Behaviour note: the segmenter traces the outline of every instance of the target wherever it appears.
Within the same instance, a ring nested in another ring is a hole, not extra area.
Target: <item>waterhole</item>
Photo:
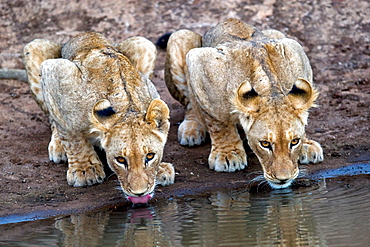
[[[327,170],[312,175],[318,181],[314,185],[303,188],[279,190],[252,193],[246,189],[212,192],[206,196],[167,200],[153,206],[106,210],[56,218],[0,225],[0,245],[9,246],[138,246],[265,246],[370,246],[370,211],[369,174],[370,164],[360,164],[341,170]]]

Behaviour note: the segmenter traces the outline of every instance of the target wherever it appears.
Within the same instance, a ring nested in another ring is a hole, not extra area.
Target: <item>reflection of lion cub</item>
[[[153,84],[149,79],[152,73],[156,56],[156,48],[151,42],[141,37],[131,38],[117,45],[112,45],[109,41],[99,34],[93,33],[85,33],[76,36],[62,47],[48,40],[35,40],[24,47],[24,58],[31,89],[38,104],[50,117],[52,136],[49,146],[49,158],[55,162],[68,161],[69,167],[67,174],[67,180],[70,185],[77,186],[91,185],[102,182],[105,177],[102,164],[92,146],[98,146],[105,150],[109,166],[117,175],[123,190],[130,200],[135,203],[145,203],[151,197],[156,183],[164,185],[174,183],[174,171],[172,165],[168,163],[161,163],[163,151],[169,129],[169,110],[166,104],[161,100]]]
[[[305,138],[305,130],[309,108],[313,106],[318,94],[312,85],[312,71],[308,60],[301,46],[293,40],[287,38],[280,32],[272,30],[262,32],[235,19],[230,19],[212,29],[202,37],[192,31],[180,30],[171,35],[167,49],[166,72],[166,83],[172,95],[186,106],[185,118],[179,127],[178,138],[182,145],[199,145],[205,138],[207,130],[212,140],[212,149],[208,160],[210,169],[231,172],[242,169],[247,165],[246,154],[235,124],[240,123],[245,131],[250,146],[257,156],[263,168],[265,178],[273,188],[283,188],[289,186],[299,173],[297,160],[303,163],[323,161],[322,149],[319,143]]]

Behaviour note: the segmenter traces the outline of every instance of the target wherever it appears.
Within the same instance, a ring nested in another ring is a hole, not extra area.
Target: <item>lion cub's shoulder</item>
[[[262,39],[264,37],[263,33],[256,28],[246,23],[241,22],[241,21],[236,19],[230,18],[224,22],[220,23],[208,31],[204,36],[202,41],[204,47],[215,47],[220,44],[231,43],[256,40]]]
[[[202,40],[202,46],[216,49],[204,51],[199,50],[191,51],[191,55],[195,55],[197,60],[201,56],[208,57],[204,60],[213,62],[209,69],[214,72],[224,67],[225,62],[217,62],[218,57],[229,63],[229,73],[239,81],[243,79],[238,77],[248,78],[255,91],[264,96],[289,93],[297,78],[302,78],[312,84],[312,70],[308,59],[301,45],[296,41],[285,36],[282,32],[271,29],[262,31],[237,19],[229,19],[224,22],[219,24],[206,33]],[[198,53],[208,53],[205,55],[198,55]]]
[[[64,58],[72,61],[76,59],[77,56],[82,56],[80,55],[85,54],[94,49],[98,49],[111,48],[113,47],[109,40],[102,35],[98,33],[92,32],[85,32],[87,33],[82,33],[77,35],[73,38],[69,40],[66,44],[64,44],[62,48],[61,53],[62,58]]]

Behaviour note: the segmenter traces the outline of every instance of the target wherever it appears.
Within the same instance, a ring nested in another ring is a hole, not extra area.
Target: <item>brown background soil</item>
[[[138,35],[146,37],[154,42],[164,33],[186,28],[202,34],[217,23],[231,17],[238,18],[261,29],[274,28],[282,31],[302,44],[312,64],[315,82],[321,93],[318,100],[319,107],[311,110],[307,132],[309,137],[322,143],[325,154],[325,162],[307,167],[309,172],[370,160],[370,85],[369,78],[370,48],[370,19],[369,15],[370,3],[366,0],[294,0],[278,1],[274,0],[216,1],[189,0],[163,1],[94,0],[80,1],[58,1],[14,0],[0,2],[0,68],[24,69],[20,53],[24,45],[36,38],[43,38],[63,43],[76,34],[86,31],[96,31],[104,34],[113,42],[119,42],[129,37]],[[15,80],[0,80],[0,216],[31,213],[35,216],[43,216],[77,212],[105,206],[127,205],[118,189],[114,174],[101,185],[86,188],[75,188],[67,186],[65,177],[67,165],[49,162],[47,150],[50,134],[48,121],[31,97],[27,83]],[[197,148],[182,147],[177,143],[176,132],[183,115],[183,107],[172,99],[164,85],[164,63],[165,51],[159,50],[154,82],[163,98],[171,108],[171,131],[163,160],[174,163],[177,174],[175,184],[167,187],[158,187],[155,198],[151,203],[171,197],[181,197],[214,189],[245,187],[252,178],[256,177],[261,169],[254,155],[249,152],[249,165],[246,170],[235,173],[217,173],[208,169],[207,160],[210,148],[209,143]],[[368,175],[365,182],[369,182]]]

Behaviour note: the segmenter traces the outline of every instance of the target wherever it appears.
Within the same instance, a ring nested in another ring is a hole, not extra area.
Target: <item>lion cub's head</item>
[[[284,188],[289,186],[298,175],[299,172],[298,165],[299,156],[303,147],[303,141],[305,138],[305,126],[307,123],[308,109],[313,106],[314,102],[318,95],[317,91],[311,87],[310,83],[303,79],[299,78],[294,84],[290,91],[287,95],[279,94],[267,97],[260,97],[252,87],[248,81],[242,83],[237,91],[237,96],[235,102],[236,108],[239,113],[240,121],[247,135],[248,141],[251,148],[257,156],[263,168],[265,178],[273,188]]]
[[[107,98],[97,102],[93,108],[91,120],[93,125],[92,132],[98,133],[101,144],[106,153],[108,163],[110,167],[117,175],[123,191],[130,200],[135,203],[146,203],[152,196],[156,183],[157,170],[162,158],[164,145],[165,145],[169,129],[169,110],[166,104],[162,100],[158,99],[152,100],[147,110],[145,115],[141,116],[136,112],[130,111],[124,113],[115,112]]]

